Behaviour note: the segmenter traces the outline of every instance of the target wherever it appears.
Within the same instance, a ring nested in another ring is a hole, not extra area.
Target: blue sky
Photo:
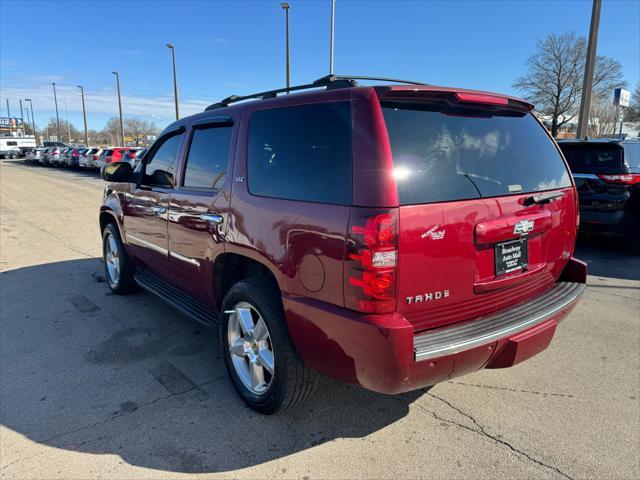
[[[66,118],[64,97],[78,93],[77,84],[85,87],[89,126],[98,129],[117,111],[113,70],[120,71],[124,116],[136,116],[160,123],[153,116],[163,117],[164,126],[173,119],[171,57],[165,43],[172,42],[176,47],[182,115],[200,112],[206,105],[226,96],[280,87],[284,85],[284,14],[278,1],[265,0],[245,1],[59,1],[37,2],[0,0],[0,112],[6,116],[5,98],[9,98],[13,117],[19,112],[18,98],[32,97],[39,127],[55,114],[51,81],[58,83],[58,100],[62,118]],[[524,63],[538,40],[548,34],[572,31],[587,35],[592,1],[391,1],[336,1],[335,73],[390,76],[447,85],[514,93],[511,82],[524,71]],[[328,73],[330,0],[290,0],[292,83],[306,83]],[[603,0],[598,54],[616,57],[623,65],[626,79],[632,89],[640,79],[640,0]],[[68,98],[69,118],[79,128],[82,124],[80,98],[76,96]]]

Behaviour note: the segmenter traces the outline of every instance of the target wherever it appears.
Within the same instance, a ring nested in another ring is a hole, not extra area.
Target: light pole
[[[68,134],[68,142],[71,143],[70,132],[70,127],[68,111],[68,99],[71,98],[75,96],[79,96],[81,94],[73,94],[65,97],[64,96],[66,113],[66,118]]]
[[[87,122],[84,93],[83,87],[80,84],[76,87],[79,88],[81,92],[82,102],[83,113],[85,140],[85,146],[88,147],[89,145],[88,137]]]
[[[61,136],[60,127],[59,115],[58,108],[57,99],[56,88],[56,84],[52,82],[54,94],[55,107],[56,111],[57,127],[58,140],[56,141],[60,141]]]
[[[177,79],[176,68],[175,49],[172,43],[167,43],[166,46],[171,50],[172,54],[173,72],[174,94],[175,107],[176,119],[177,121],[179,118],[179,109],[178,94]]]
[[[286,87],[289,88],[290,86],[290,57],[289,34],[289,11],[290,5],[286,2],[282,2],[281,4],[282,10],[283,8],[285,12],[286,24]]]
[[[334,71],[333,67],[334,63],[334,18],[335,4],[335,0],[331,0],[331,17],[330,40],[330,51],[329,74],[333,75]]]
[[[596,55],[599,25],[601,5],[601,0],[593,0],[592,11],[588,44],[581,100],[576,137],[579,139],[586,138],[588,131],[588,124],[590,108],[593,78]]]
[[[34,118],[34,113],[33,109],[32,100],[29,98],[25,98],[25,102],[29,102],[30,106],[31,115],[32,125],[34,136],[37,143],[37,137],[36,126]]]
[[[120,131],[122,142],[122,146],[125,146],[124,130],[123,123],[122,107],[121,100],[120,87],[119,76],[118,72],[114,71],[111,73],[114,74],[116,78],[117,88],[118,103],[119,109],[120,127]]]
[[[151,117],[159,120],[160,122],[160,133],[162,130],[163,121],[162,117],[161,117],[154,115],[150,115]]]

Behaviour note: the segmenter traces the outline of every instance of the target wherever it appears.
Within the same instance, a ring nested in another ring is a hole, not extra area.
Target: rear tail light
[[[351,213],[347,246],[347,255],[345,261],[345,306],[355,310],[367,313],[386,313],[395,311],[396,301],[397,254],[397,210],[376,210],[360,208],[354,208]]]
[[[98,160],[98,157],[100,156],[96,155],[93,155],[93,160]]]
[[[601,174],[597,176],[602,180],[607,183],[628,185],[632,185],[640,183],[640,174],[623,174],[603,175]]]

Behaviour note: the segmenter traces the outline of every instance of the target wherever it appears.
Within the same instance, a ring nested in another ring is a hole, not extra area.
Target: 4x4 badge
[[[515,225],[513,233],[516,234],[524,235],[529,233],[529,232],[533,230],[534,226],[534,221],[532,220],[522,220],[518,222]]]

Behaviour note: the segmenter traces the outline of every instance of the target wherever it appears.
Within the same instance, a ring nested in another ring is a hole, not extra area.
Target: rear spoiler
[[[377,93],[380,98],[395,100],[407,100],[444,101],[453,105],[465,106],[463,105],[476,106],[482,105],[490,107],[504,108],[528,112],[534,110],[534,105],[521,99],[498,94],[482,92],[451,89],[447,88],[413,88],[409,89],[405,87],[375,87]]]

